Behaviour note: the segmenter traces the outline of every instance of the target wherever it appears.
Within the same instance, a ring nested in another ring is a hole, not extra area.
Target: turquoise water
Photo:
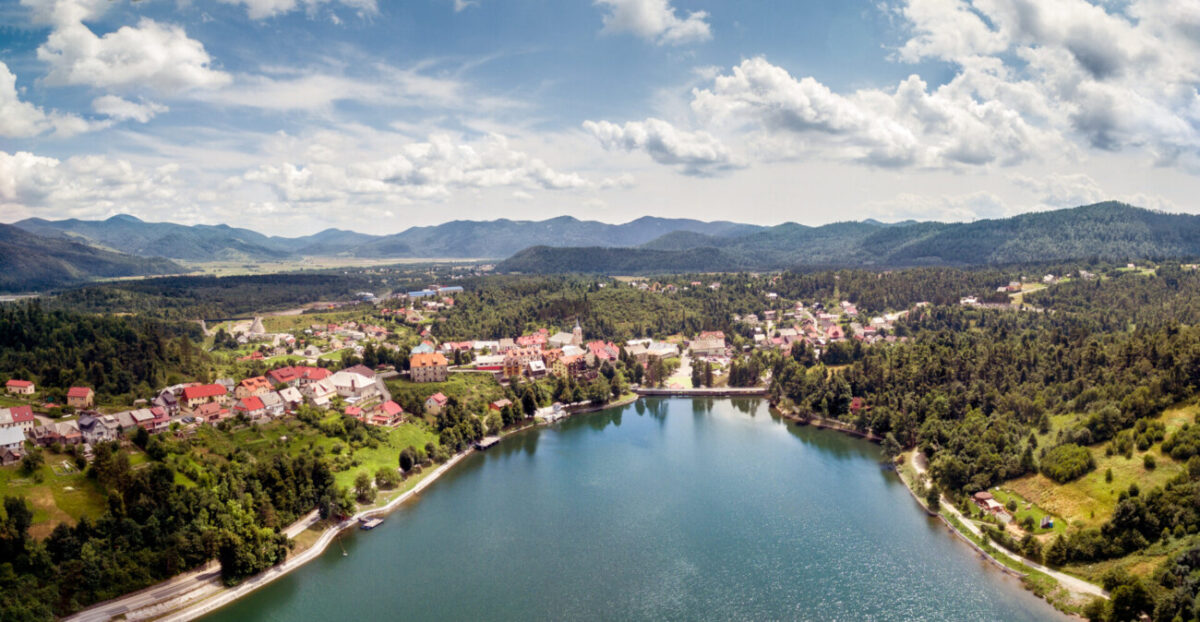
[[[347,556],[336,543],[310,564],[206,618],[211,621],[444,620],[485,619],[512,620],[766,620],[1044,620],[1065,618],[985,562],[919,509],[895,474],[880,468],[878,447],[833,432],[793,426],[771,415],[761,400],[644,400],[506,438],[496,449],[469,457],[373,531],[348,533],[342,538]]]

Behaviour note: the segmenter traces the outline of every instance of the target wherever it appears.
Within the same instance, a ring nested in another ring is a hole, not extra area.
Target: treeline
[[[229,585],[284,560],[289,544],[280,530],[316,506],[326,513],[354,506],[335,485],[333,473],[324,459],[305,454],[295,456],[279,455],[268,461],[210,459],[199,478],[212,477],[211,485],[189,487],[176,483],[177,473],[167,463],[155,461],[146,468],[133,470],[127,455],[112,442],[97,445],[95,458],[87,473],[107,495],[106,512],[94,519],[82,518],[76,525],[59,524],[44,541],[28,537],[33,512],[25,500],[7,496],[0,519],[0,569],[0,588],[6,596],[0,602],[0,620],[47,620],[145,587],[212,560],[220,559],[223,580]],[[171,451],[163,448],[159,455],[166,456]]]
[[[207,354],[192,340],[203,339],[196,324],[164,322],[140,317],[115,317],[46,309],[37,301],[0,305],[0,368],[7,377],[34,380],[42,391],[60,391],[74,385],[88,385],[102,396],[146,395],[172,378],[190,378],[206,369]]]

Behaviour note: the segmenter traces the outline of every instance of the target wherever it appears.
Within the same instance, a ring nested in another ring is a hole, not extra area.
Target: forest
[[[1128,454],[1133,443],[1144,449],[1161,440],[1164,452],[1186,464],[1181,475],[1156,488],[1124,491],[1112,515],[1098,528],[1075,529],[1054,542],[1046,553],[1048,563],[1081,563],[1112,559],[1139,551],[1164,538],[1188,538],[1200,531],[1200,457],[1195,456],[1194,422],[1164,440],[1161,425],[1149,420],[1170,406],[1195,399],[1200,383],[1200,327],[1195,324],[1200,308],[1200,274],[1164,266],[1157,275],[1114,273],[1104,279],[1067,282],[1026,298],[1042,311],[993,310],[951,306],[919,308],[901,323],[908,340],[891,346],[854,349],[846,366],[833,370],[799,350],[773,361],[772,400],[802,416],[835,418],[887,438],[888,447],[915,447],[926,454],[935,483],[951,498],[966,504],[967,495],[1038,470],[1056,482],[1067,482],[1095,468],[1086,446],[1106,444],[1111,452]],[[1158,585],[1132,580],[1147,597],[1135,610],[1160,620],[1193,619],[1199,612],[1167,588],[1197,595],[1197,582],[1170,580],[1167,572]],[[1051,416],[1078,415],[1076,422],[1039,446],[1036,434],[1049,432]],[[1112,606],[1100,618],[1127,619]]]

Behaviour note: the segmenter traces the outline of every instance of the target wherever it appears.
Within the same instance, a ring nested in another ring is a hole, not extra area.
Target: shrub
[[[1078,478],[1095,468],[1095,461],[1090,451],[1085,447],[1069,443],[1060,445],[1049,450],[1041,462],[1041,470],[1044,475],[1059,483],[1065,483]]]
[[[1156,467],[1156,460],[1153,455],[1149,454],[1145,454],[1143,457],[1143,464],[1146,470],[1154,470]]]

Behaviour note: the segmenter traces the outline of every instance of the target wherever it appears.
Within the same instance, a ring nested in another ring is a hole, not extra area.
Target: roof
[[[251,390],[266,389],[270,389],[270,383],[265,376],[258,376],[244,379],[239,384],[244,387]]]
[[[373,370],[361,364],[358,364],[351,367],[342,370],[342,371],[359,374],[368,378],[374,378],[376,374]]]
[[[148,408],[133,410],[128,412],[136,423],[151,421],[156,418],[155,414]]]
[[[345,415],[350,416],[354,416],[356,417],[361,415],[362,411],[361,407],[355,406],[348,406],[345,410]]]
[[[404,412],[402,407],[395,402],[390,400],[381,404],[381,409],[385,414],[394,416],[401,414]]]
[[[17,388],[24,388],[32,386],[34,382],[25,380],[11,379],[6,382],[6,387]]]
[[[23,443],[25,440],[25,434],[22,429],[15,427],[8,427],[4,428],[0,428],[0,445],[6,445],[19,443]]]
[[[288,402],[302,402],[302,396],[298,389],[294,387],[288,387],[280,390],[278,393],[282,399]]]
[[[32,406],[27,405],[11,407],[9,410],[11,417],[14,423],[21,423],[36,420],[32,410]]]
[[[70,398],[85,398],[94,393],[92,389],[88,387],[71,387],[66,395]]]
[[[982,491],[975,493],[974,498],[979,501],[984,501],[989,500],[993,498],[990,492]]]
[[[262,400],[257,396],[249,396],[239,401],[237,407],[243,410],[250,411],[261,410],[265,408]]]
[[[430,396],[426,401],[433,401],[440,405],[445,405],[449,399],[443,393],[439,392]]]
[[[440,366],[444,366],[448,365],[448,361],[445,356],[439,353],[424,353],[411,356],[410,361],[410,368],[418,368]]]
[[[220,384],[210,384],[188,387],[183,390],[183,396],[185,400],[200,399],[225,395],[227,391],[226,387]]]
[[[301,377],[301,371],[294,367],[288,366],[266,372],[267,376],[276,383],[288,383],[296,380]]]
[[[196,415],[206,418],[212,415],[220,413],[225,410],[218,403],[206,403],[196,408],[195,411]]]
[[[309,367],[297,367],[297,369],[301,371],[304,378],[311,381],[317,381],[325,379],[333,374],[328,369],[317,367],[307,366]]]

